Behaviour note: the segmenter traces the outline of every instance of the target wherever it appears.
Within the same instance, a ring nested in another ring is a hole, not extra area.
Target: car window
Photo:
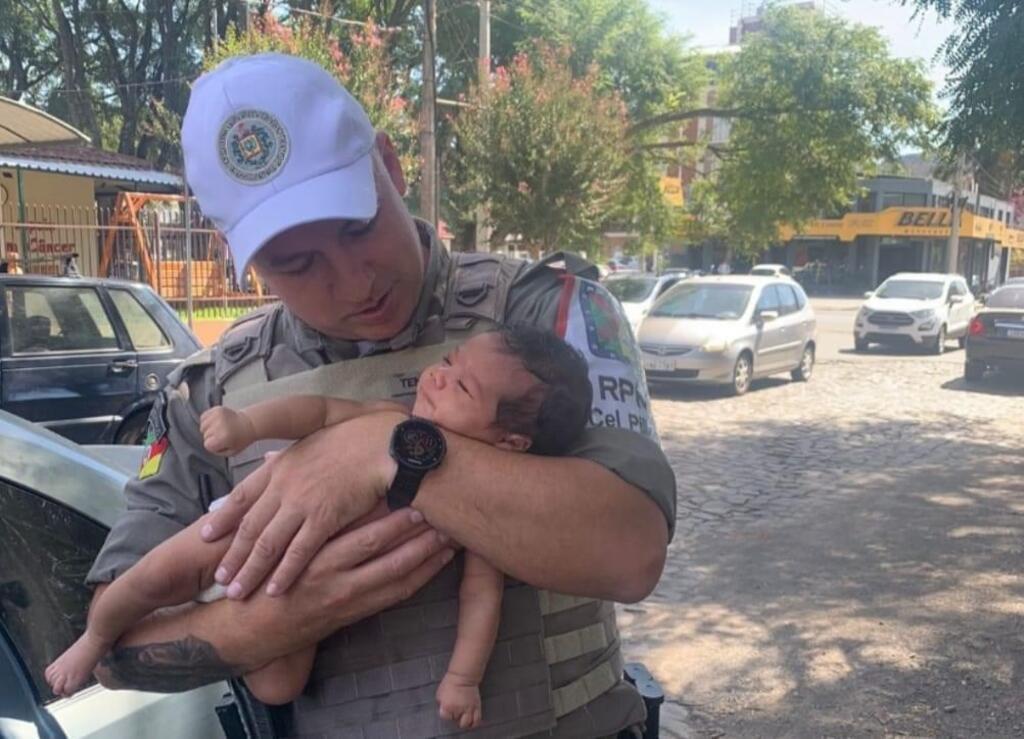
[[[105,528],[60,504],[33,492],[0,480],[0,578],[0,620],[25,664],[40,696],[46,701],[55,699],[44,679],[44,669],[84,631],[87,608],[93,594],[83,581],[106,536]]]
[[[950,283],[949,292],[949,296],[953,296],[962,295],[966,294],[966,291],[957,280]]]
[[[787,315],[798,312],[799,308],[796,297],[790,287],[786,285],[777,284],[773,286],[777,293],[781,309],[780,314]]]
[[[170,347],[171,343],[160,327],[137,299],[130,291],[121,289],[109,289],[109,293],[121,318],[125,325],[133,345],[137,350],[148,349],[157,349]]]
[[[665,280],[658,289],[658,296],[664,293],[678,282],[678,278]]]
[[[986,304],[987,308],[1005,308],[1019,310],[1024,310],[1024,285],[1021,286],[1003,287],[994,292],[989,298]]]
[[[875,294],[877,298],[891,299],[932,300],[941,298],[944,292],[943,282],[905,279],[887,280]]]
[[[763,289],[757,304],[756,312],[771,311],[775,311],[781,313],[781,307],[779,303],[778,296],[774,285],[766,285]]]
[[[802,310],[807,305],[807,299],[805,294],[801,288],[797,285],[789,285],[788,289],[792,290],[797,300],[798,309]]]
[[[657,281],[655,277],[619,277],[605,281],[605,286],[611,294],[623,302],[642,302],[651,295]]]
[[[93,350],[108,350],[118,348],[116,333],[95,289],[84,287],[17,286],[7,289],[7,312],[10,317],[13,349],[14,353],[36,353]]]
[[[752,287],[744,285],[714,284],[685,282],[676,286],[656,302],[650,315],[654,317],[723,320],[735,320],[744,314],[749,303]]]

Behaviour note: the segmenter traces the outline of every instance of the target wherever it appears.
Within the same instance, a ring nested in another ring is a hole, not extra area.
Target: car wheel
[[[974,360],[966,360],[964,367],[964,377],[967,382],[976,382],[982,380],[986,369],[985,363]]]
[[[146,410],[135,413],[123,422],[115,437],[115,443],[119,444],[136,445],[140,445],[144,442],[147,429],[149,412]]]
[[[738,358],[734,366],[733,379],[731,389],[733,395],[738,396],[745,394],[749,389],[752,379],[752,363],[750,355],[744,351]]]
[[[946,342],[946,326],[942,325],[930,348],[930,353],[937,355],[942,355],[944,351]]]
[[[857,352],[866,352],[869,347],[869,341],[865,339],[862,339],[855,337],[854,342],[854,350]]]
[[[809,380],[813,372],[815,357],[815,351],[813,345],[808,344],[805,348],[802,355],[800,365],[791,372],[791,376],[794,381],[801,381],[805,382]]]

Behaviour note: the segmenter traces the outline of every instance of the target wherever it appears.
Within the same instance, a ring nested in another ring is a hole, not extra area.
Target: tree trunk
[[[62,72],[73,125],[86,132],[96,146],[102,146],[101,135],[90,94],[88,81],[75,35],[70,22],[64,12],[60,0],[51,0],[51,4],[57,26]]]

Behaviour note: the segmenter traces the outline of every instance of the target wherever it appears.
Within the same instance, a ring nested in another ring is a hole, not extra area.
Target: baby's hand
[[[481,698],[478,685],[450,672],[443,677],[436,694],[440,717],[453,722],[461,729],[469,729],[477,727],[482,721],[482,713]]]
[[[245,414],[220,406],[209,409],[202,414],[200,425],[205,448],[210,452],[225,456],[232,456],[248,446],[255,440],[255,431],[250,420]]]

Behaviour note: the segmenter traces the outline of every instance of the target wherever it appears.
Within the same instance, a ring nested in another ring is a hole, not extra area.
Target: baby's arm
[[[481,701],[479,687],[495,642],[500,619],[501,603],[503,592],[503,574],[478,555],[466,550],[463,575],[459,595],[459,610],[456,640],[452,657],[436,696],[442,718],[456,722],[461,729],[476,727],[482,720]]]
[[[198,534],[205,520],[202,519],[160,544],[106,588],[90,610],[85,633],[46,669],[45,676],[55,695],[71,695],[86,681],[98,662],[112,647],[122,634],[146,616],[161,608],[188,602],[214,582],[213,573],[232,541],[229,536],[215,542],[205,542]]]
[[[220,406],[213,407],[202,414],[201,429],[207,451],[227,456],[235,454],[259,439],[300,439],[324,427],[344,422],[355,417],[382,410],[407,410],[402,405],[386,401],[363,402],[312,395],[303,395],[277,398],[261,402],[239,411]]]

